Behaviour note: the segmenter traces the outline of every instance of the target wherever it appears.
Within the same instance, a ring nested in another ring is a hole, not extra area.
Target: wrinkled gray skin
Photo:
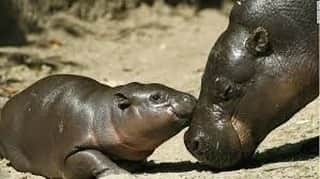
[[[8,101],[2,111],[0,125],[0,152],[2,156],[10,160],[13,167],[20,171],[33,173],[51,178],[80,179],[99,178],[110,174],[125,173],[126,171],[116,165],[118,160],[141,161],[151,155],[156,147],[188,125],[196,100],[193,96],[175,90],[160,84],[148,84],[132,83],[112,88],[89,78],[72,75],[55,75],[40,80]]]
[[[244,0],[237,2],[232,11],[228,28],[219,38],[210,53],[203,77],[200,95],[189,130],[185,133],[185,143],[188,150],[199,160],[215,168],[226,169],[242,163],[251,157],[257,147],[271,131],[286,121],[307,104],[319,95],[318,78],[319,65],[318,58],[319,49],[318,42],[318,27],[316,23],[316,0]]]

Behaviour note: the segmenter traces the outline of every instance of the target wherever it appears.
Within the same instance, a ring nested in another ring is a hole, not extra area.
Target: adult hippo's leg
[[[89,179],[95,177],[99,179],[108,175],[113,174],[128,173],[128,172],[120,168],[114,163],[106,156],[100,152],[96,150],[84,150],[75,153],[71,155],[66,159],[65,164],[63,171],[64,178],[69,179]]]
[[[318,44],[319,30],[316,21],[316,0],[248,0],[237,2],[231,13],[229,26],[225,32],[221,35],[211,51],[202,80],[200,95],[189,130],[185,134],[186,147],[196,158],[213,167],[223,169],[234,166],[250,158],[257,147],[272,130],[288,120],[297,112],[319,95],[319,48]]]

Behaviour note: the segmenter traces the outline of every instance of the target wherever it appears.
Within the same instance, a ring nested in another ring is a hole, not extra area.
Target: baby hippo
[[[162,143],[179,132],[188,125],[196,100],[193,96],[173,89],[160,84],[149,84],[131,83],[113,88],[86,77],[71,75],[53,75],[40,80],[8,101],[2,110],[0,124],[0,152],[3,157],[7,158],[18,171],[29,172],[51,178],[78,179],[100,178],[112,174],[128,172],[117,165],[117,161],[123,160],[134,161],[144,161]]]

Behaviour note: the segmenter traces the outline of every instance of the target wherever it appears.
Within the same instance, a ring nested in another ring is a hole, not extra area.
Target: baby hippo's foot
[[[106,156],[102,153],[100,151],[88,149],[88,150],[79,151],[72,155],[67,158],[64,173],[64,178],[67,179],[80,179],[99,178],[97,179],[105,178],[110,175],[126,174],[130,174],[126,170],[122,169],[118,166]]]
[[[116,167],[118,168],[111,169],[107,169],[103,171],[99,174],[96,175],[96,178],[99,179],[119,178],[119,179],[124,177],[122,176],[127,176],[125,177],[123,178],[127,178],[128,175],[129,177],[132,176],[129,172],[123,169]]]
[[[109,174],[107,173],[106,175],[102,174],[97,176],[97,179],[111,179],[109,178],[116,179],[133,179],[137,178],[137,177],[133,175],[126,173],[128,174],[121,173],[123,174]]]

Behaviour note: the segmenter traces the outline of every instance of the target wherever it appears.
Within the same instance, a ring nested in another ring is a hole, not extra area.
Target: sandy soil
[[[103,19],[93,23],[84,22],[64,14],[58,14],[48,21],[48,27],[52,27],[45,34],[28,36],[32,42],[29,46],[21,48],[0,48],[0,82],[1,86],[0,91],[2,96],[9,96],[22,89],[36,80],[46,75],[56,73],[70,73],[86,75],[111,85],[116,85],[134,81],[163,83],[175,88],[197,95],[200,88],[200,79],[210,48],[227,25],[228,21],[227,17],[216,11],[203,11],[195,17],[190,9],[171,10],[165,7],[156,7],[152,8],[142,7],[132,13],[128,19],[121,21],[107,21]],[[318,112],[319,100],[316,100],[295,116],[288,122],[271,133],[258,149],[258,153],[251,164],[239,170],[220,172],[208,170],[196,161],[186,150],[183,143],[183,131],[158,148],[149,159],[150,163],[144,172],[130,176],[111,176],[107,178],[167,178],[178,179],[186,178],[190,179],[215,178],[319,178],[319,156],[307,150],[301,150],[301,146],[311,138],[319,135],[319,116]],[[8,161],[2,160],[0,164],[0,178],[17,179],[35,179],[40,177],[18,172],[6,165]]]

